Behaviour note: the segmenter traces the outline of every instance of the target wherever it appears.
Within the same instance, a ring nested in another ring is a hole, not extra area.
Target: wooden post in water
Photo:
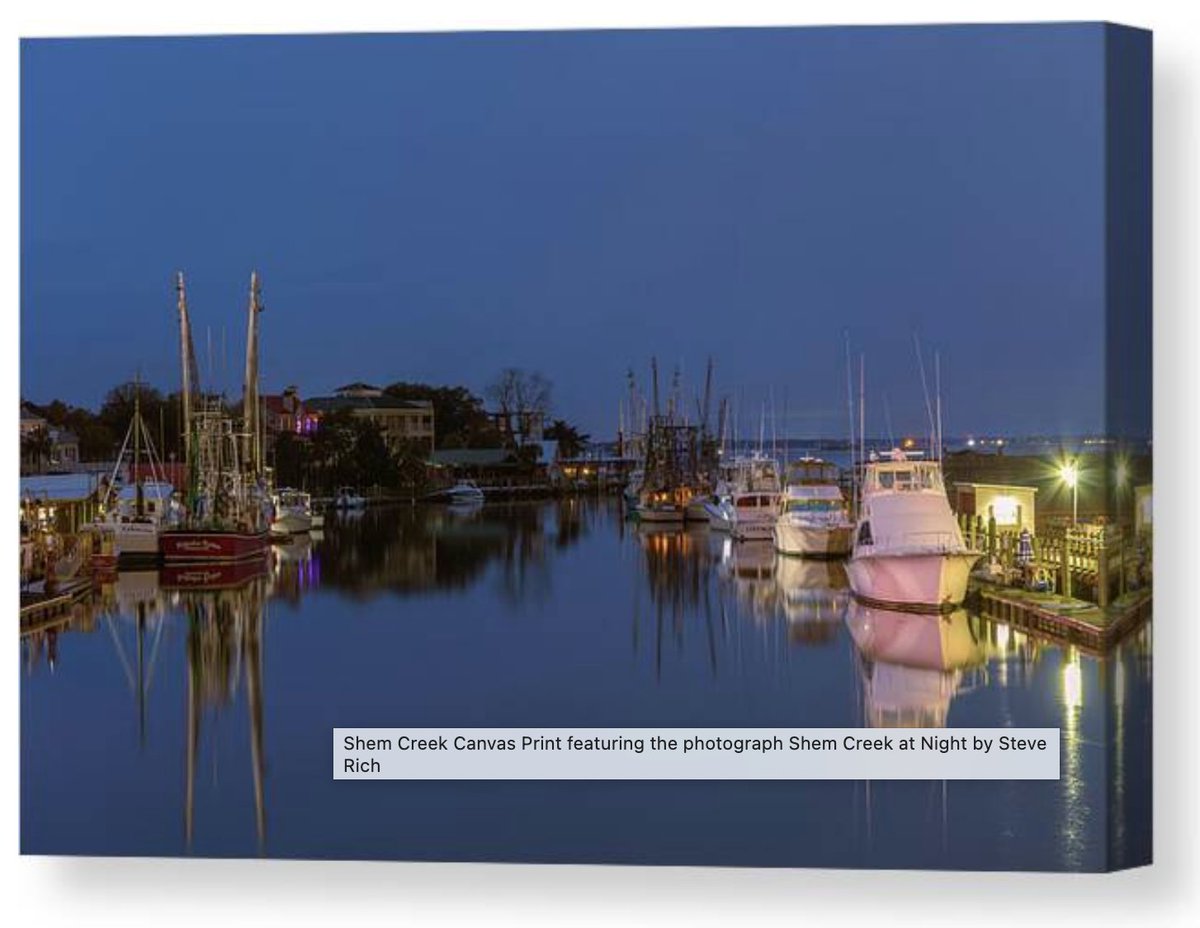
[[[1102,609],[1109,604],[1109,551],[1106,541],[1101,541],[1097,549],[1097,603]]]

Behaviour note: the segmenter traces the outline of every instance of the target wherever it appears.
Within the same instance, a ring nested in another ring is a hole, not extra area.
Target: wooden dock
[[[21,599],[19,619],[20,631],[22,635],[43,629],[69,619],[74,605],[89,595],[95,589],[90,578],[76,578],[59,584],[53,590],[48,592],[38,586],[21,591]]]
[[[1152,590],[1148,588],[1124,594],[1104,607],[1054,593],[1035,592],[973,580],[970,595],[977,598],[980,611],[990,619],[1023,628],[1097,652],[1107,651],[1129,632],[1141,625],[1152,613]]]

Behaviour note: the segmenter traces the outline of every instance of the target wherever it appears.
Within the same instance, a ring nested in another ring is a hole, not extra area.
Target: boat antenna
[[[866,463],[865,418],[865,355],[860,352],[859,377],[859,427],[860,459],[864,467]]]
[[[942,409],[942,402],[940,380],[940,352],[935,350],[934,356],[935,368],[936,423],[937,449],[936,459],[941,462],[943,455]]]
[[[772,442],[771,455],[773,459],[777,457],[777,420],[775,398],[773,385],[769,387],[769,397],[772,420]]]
[[[846,377],[848,421],[849,431],[848,435],[851,463],[851,498],[857,510],[858,503],[858,471],[854,460],[856,443],[855,434],[855,421],[854,398],[852,382],[852,366],[849,331],[844,329],[844,345]]]
[[[651,360],[652,378],[652,391],[653,401],[652,406],[653,416],[657,418],[660,414],[660,405],[659,384],[657,362],[656,357],[652,356]]]
[[[885,415],[885,419],[888,435],[889,447],[893,448],[897,447],[895,440],[890,413],[890,406],[887,393],[883,393],[882,397]]]
[[[919,335],[915,329],[913,335],[914,347],[917,358],[929,426],[931,453],[935,442],[936,429],[933,410],[928,387],[923,356],[920,346]]]
[[[711,355],[708,358],[702,407],[701,410],[701,427],[702,431],[706,436],[709,432],[709,425],[713,370],[713,359]]]
[[[140,519],[144,514],[144,501],[142,485],[139,473],[139,466],[141,450],[141,439],[142,425],[140,407],[140,367],[135,375],[134,390],[134,415],[133,419],[134,437],[134,452],[131,476],[135,486],[135,512]]]
[[[784,430],[783,449],[784,447],[784,464],[786,468],[790,454],[789,437],[788,430],[789,430],[788,407],[788,388],[785,383],[783,390],[783,408]]]

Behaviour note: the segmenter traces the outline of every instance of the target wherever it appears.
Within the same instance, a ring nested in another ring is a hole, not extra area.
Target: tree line
[[[284,432],[273,442],[271,458],[280,484],[329,489],[342,485],[412,488],[423,479],[429,447],[417,443],[390,449],[378,426],[345,410],[324,416],[314,435],[301,437]],[[46,420],[49,426],[70,431],[78,438],[81,461],[110,461],[116,456],[133,416],[136,402],[162,461],[183,460],[181,393],[164,393],[155,387],[130,381],[109,389],[97,412],[55,400],[47,404],[23,404]],[[398,399],[428,401],[433,407],[436,449],[502,448],[512,443],[512,437],[500,428],[482,398],[465,387],[398,381],[385,387],[384,394]],[[544,438],[558,441],[563,457],[581,455],[590,437],[563,419],[551,419],[551,382],[539,373],[508,367],[483,391],[502,418],[540,417],[545,422]],[[36,432],[22,440],[22,459],[48,453],[49,436]],[[241,412],[240,403],[230,403],[227,410],[236,418]]]

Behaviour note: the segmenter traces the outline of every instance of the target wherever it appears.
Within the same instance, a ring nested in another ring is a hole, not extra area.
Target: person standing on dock
[[[1026,590],[1032,588],[1034,554],[1031,534],[1027,526],[1022,528],[1018,538],[1017,551],[1017,563],[1021,571],[1023,585]]]

